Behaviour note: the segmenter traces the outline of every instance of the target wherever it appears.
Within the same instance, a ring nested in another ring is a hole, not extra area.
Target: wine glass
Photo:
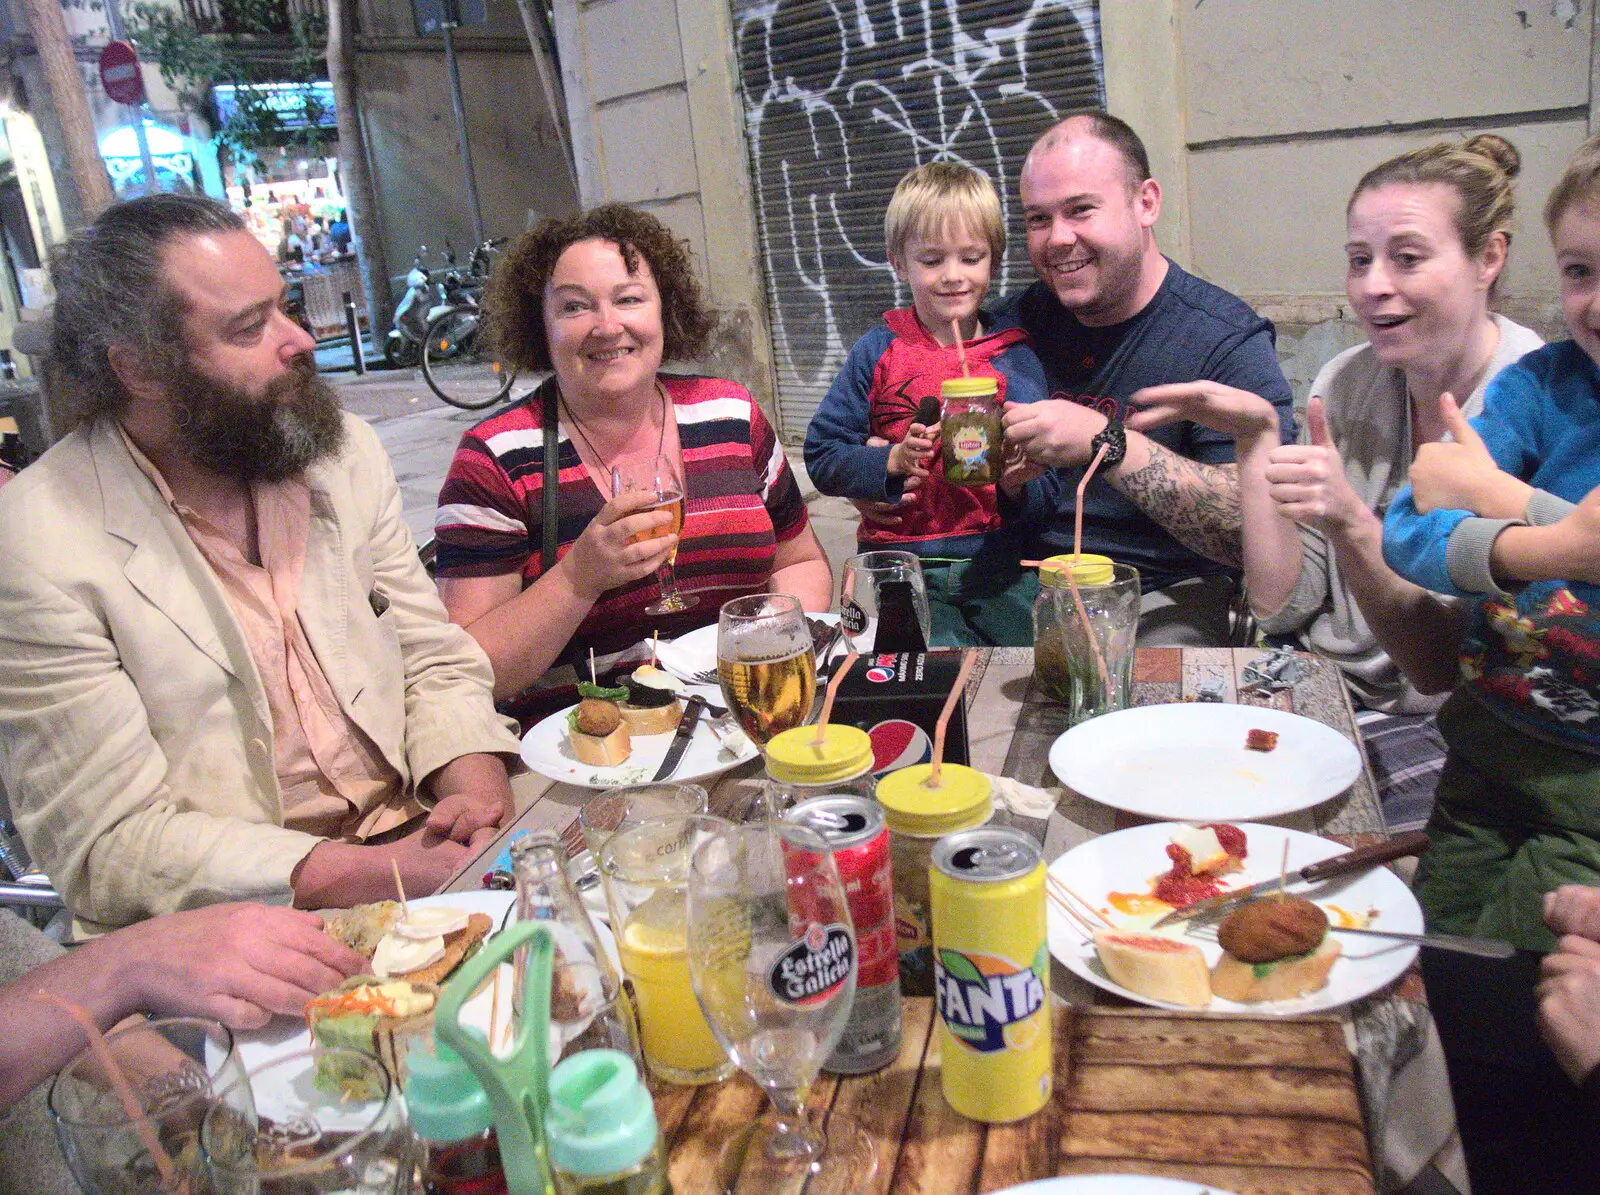
[[[816,688],[815,650],[799,599],[786,594],[766,594],[734,599],[720,607],[717,642],[719,679],[725,700],[745,733],[760,746],[782,731],[803,725],[810,719]]]
[[[688,944],[692,987],[713,1033],[734,1060],[770,1096],[776,1114],[740,1128],[724,1147],[717,1166],[722,1190],[805,1190],[808,1195],[843,1195],[866,1188],[877,1166],[877,1153],[861,1126],[836,1112],[828,1118],[826,1135],[812,1123],[805,1108],[808,1089],[845,1029],[852,1007],[857,975],[855,935],[839,873],[826,842],[810,828],[790,822],[774,821],[712,829],[697,846],[690,867],[688,895]]]
[[[644,531],[630,538],[629,543],[680,534],[684,523],[684,488],[671,461],[664,454],[651,457],[626,458],[617,462],[612,467],[612,491],[614,497],[638,493],[649,493],[655,501],[635,513],[648,513],[659,510],[667,511],[673,518],[667,525]],[[657,573],[661,584],[661,597],[644,608],[647,614],[675,613],[691,609],[699,604],[699,597],[680,593],[677,588],[675,573],[676,545]]]

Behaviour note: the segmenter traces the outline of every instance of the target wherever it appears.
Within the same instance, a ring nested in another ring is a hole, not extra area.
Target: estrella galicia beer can
[[[874,801],[844,794],[821,796],[801,802],[785,814],[786,819],[810,827],[828,843],[840,874],[856,934],[858,977],[848,1025],[823,1068],[834,1073],[857,1074],[881,1068],[899,1055],[902,1033],[901,999],[888,833],[882,811]]]
[[[990,1123],[1010,1122],[1032,1115],[1048,1101],[1052,1087],[1052,1037],[1048,983],[1049,963],[1045,903],[1045,870],[1039,845],[1024,833],[1006,827],[981,827],[944,836],[933,847],[930,881],[935,987],[943,1092],[952,1109],[969,1118]]]

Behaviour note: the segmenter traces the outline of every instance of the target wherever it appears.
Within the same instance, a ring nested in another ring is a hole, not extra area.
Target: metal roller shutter
[[[892,190],[903,173],[930,160],[957,160],[988,173],[999,188],[1008,224],[1008,252],[992,280],[990,302],[1031,282],[1015,182],[1023,156],[1040,131],[1070,111],[1104,104],[1098,2],[1078,0],[733,0],[732,12],[776,363],[781,435],[796,444],[855,340],[880,320],[882,311],[911,302],[886,260],[881,222]]]

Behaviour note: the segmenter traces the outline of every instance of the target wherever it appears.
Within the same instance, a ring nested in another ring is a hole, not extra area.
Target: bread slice
[[[602,767],[615,766],[625,762],[631,753],[631,735],[629,723],[625,717],[610,734],[603,737],[585,734],[576,730],[570,730],[569,736],[574,755],[579,761],[592,766]]]
[[[682,701],[675,699],[666,705],[652,706],[638,706],[626,701],[619,703],[619,709],[626,725],[630,728],[633,734],[643,736],[673,732],[677,727],[683,711]]]
[[[444,935],[444,954],[432,963],[415,971],[392,977],[420,984],[442,985],[448,977],[478,946],[493,930],[493,921],[486,913],[471,913],[466,928]]]
[[[312,1000],[306,1007],[306,1019],[316,1045],[353,1047],[376,1054],[396,1081],[404,1083],[406,1055],[412,1040],[425,1038],[431,1031],[439,990],[434,984],[359,976]],[[343,1091],[350,1077],[324,1072],[319,1064],[318,1079],[321,1090]],[[405,1011],[394,1011],[402,998]]]
[[[1247,1003],[1293,999],[1318,990],[1326,983],[1329,972],[1340,954],[1340,944],[1329,933],[1316,949],[1307,954],[1295,955],[1274,962],[1254,964],[1243,962],[1224,952],[1211,974],[1211,990],[1215,996],[1236,1002]]]
[[[1109,977],[1123,987],[1143,997],[1188,1007],[1204,1007],[1210,1003],[1212,993],[1204,956],[1197,946],[1155,934],[1134,931],[1100,930],[1095,933],[1094,940],[1099,958]]]

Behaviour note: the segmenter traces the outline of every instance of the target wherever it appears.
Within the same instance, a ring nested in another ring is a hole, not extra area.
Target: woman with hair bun
[[[1498,372],[1544,343],[1538,335],[1491,310],[1512,238],[1514,180],[1521,158],[1509,140],[1481,133],[1462,143],[1438,142],[1396,156],[1363,175],[1347,204],[1346,295],[1369,340],[1331,359],[1312,384],[1304,444],[1280,445],[1271,405],[1227,394],[1158,405],[1128,420],[1140,428],[1181,417],[1236,435],[1240,460],[1245,570],[1250,601],[1264,631],[1336,661],[1365,713],[1360,720],[1392,825],[1423,821],[1445,749],[1431,718],[1456,680],[1454,661],[1437,644],[1459,641],[1464,622],[1452,602],[1404,580],[1385,564],[1382,553],[1383,515],[1407,477],[1419,447],[1442,439],[1454,407],[1470,417],[1482,410],[1485,387]]]

